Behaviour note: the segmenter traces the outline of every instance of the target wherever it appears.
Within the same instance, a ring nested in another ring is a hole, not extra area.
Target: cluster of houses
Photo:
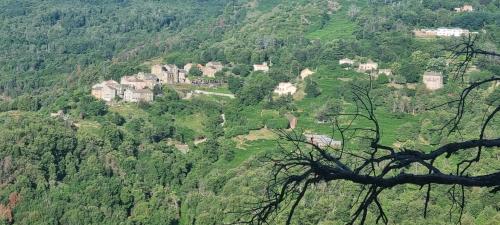
[[[113,80],[107,80],[92,86],[91,95],[98,99],[99,99],[109,102],[119,98],[126,102],[150,102],[154,100],[154,95],[153,90],[157,85],[168,84],[178,84],[211,85],[213,83],[205,83],[197,79],[193,81],[189,80],[188,75],[194,65],[191,63],[187,63],[182,69],[173,64],[157,65],[153,65],[151,68],[151,73],[140,72],[135,75],[122,77],[119,83]],[[202,73],[204,77],[215,77],[215,73],[222,71],[224,66],[219,62],[210,62],[205,65],[198,64],[196,66]]]
[[[274,93],[280,96],[290,95],[294,95],[297,91],[298,89],[295,85],[290,82],[280,82],[276,88],[274,89]],[[307,67],[300,72],[299,78],[303,80],[315,73]]]
[[[197,64],[197,68],[202,72],[203,76],[213,78],[217,72],[222,71],[224,67],[222,63],[218,62],[209,62],[205,65]]]
[[[466,36],[470,34],[475,34],[478,32],[470,32],[469,30],[460,28],[452,28],[440,27],[442,28],[432,29],[417,29],[413,30],[415,37],[423,38],[440,37],[457,37]],[[473,6],[466,4],[461,7],[454,8],[454,11],[457,12],[461,13],[466,12],[470,12],[474,11]]]
[[[192,64],[186,64],[183,68],[183,69],[178,68],[176,65],[172,64],[167,64],[163,65],[153,65],[151,68],[151,74],[155,75],[162,83],[167,84],[188,83],[190,83],[190,80],[188,78],[188,74],[192,67]]]
[[[160,82],[157,77],[151,74],[141,73],[137,74],[132,76],[128,76],[122,77],[120,83],[113,80],[109,80],[96,84],[92,88],[91,93],[95,98],[105,100],[103,101],[109,102],[114,100],[120,98],[127,102],[141,102],[139,101],[149,102],[153,101],[154,96],[153,91],[154,87]]]
[[[380,75],[383,74],[387,76],[392,76],[393,74],[391,69],[378,69],[378,64],[372,61],[373,60],[369,60],[365,63],[362,63],[357,64],[356,62],[355,60],[346,58],[339,60],[339,65],[346,65],[353,66],[358,65],[356,70],[359,72],[368,73],[372,76],[376,78]],[[423,75],[423,83],[428,90],[437,90],[443,88],[443,77],[442,73],[434,71],[426,71]]]
[[[390,76],[392,75],[392,70],[390,69],[379,69],[378,63],[375,62],[369,59],[367,62],[363,63],[358,62],[355,60],[347,58],[345,58],[339,60],[339,65],[346,65],[348,66],[347,70],[350,67],[356,67],[356,71],[362,73],[367,73],[376,78],[380,75],[383,74]]]
[[[185,64],[182,69],[173,64],[159,65],[154,65],[151,69],[151,74],[156,75],[163,84],[177,84],[181,83],[188,84],[193,83],[189,80],[188,75],[194,65],[202,72],[202,76],[211,78],[215,77],[216,73],[223,70],[224,66],[221,62],[209,62],[205,65],[199,64],[195,65],[191,63]]]
[[[253,70],[256,71],[268,72],[269,71],[269,67],[267,63],[268,62],[265,62],[261,64],[254,64],[253,66]]]

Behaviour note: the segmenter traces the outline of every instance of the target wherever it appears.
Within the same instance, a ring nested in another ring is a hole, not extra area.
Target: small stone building
[[[215,74],[223,69],[225,67],[219,62],[208,62],[205,66],[199,65],[198,66],[201,71],[202,71],[203,75],[203,76],[210,77],[215,77]]]
[[[267,72],[269,71],[269,67],[267,63],[268,62],[265,62],[261,64],[254,64],[253,67],[254,71],[258,71]]]
[[[441,73],[440,72],[430,71],[426,71],[423,76],[423,82],[426,88],[430,90],[437,90],[442,88],[443,86],[443,77]]]
[[[159,79],[154,75],[153,74],[139,73],[139,74],[132,76],[126,76],[122,77],[120,83],[123,85],[131,86],[135,89],[146,89],[144,88],[154,89],[155,86],[159,84]]]
[[[466,4],[461,7],[454,8],[455,11],[458,12],[470,12],[474,11],[473,6],[471,5]]]
[[[108,102],[111,101],[122,94],[122,89],[121,85],[117,82],[112,80],[108,80],[92,86],[91,95],[98,99],[100,99]]]
[[[370,72],[378,69],[378,63],[376,63],[370,60],[369,60],[365,63],[363,63],[359,64],[358,69],[359,72]]]
[[[291,95],[295,94],[297,90],[297,86],[296,88],[292,83],[288,82],[282,82],[275,88],[274,93],[278,94],[279,96],[286,95],[290,94]]]
[[[127,102],[152,102],[154,99],[153,91],[149,89],[130,89],[132,88],[125,90],[123,100]]]
[[[321,148],[330,147],[335,148],[339,148],[342,146],[342,142],[341,141],[337,141],[330,137],[326,135],[312,134],[304,134],[305,137],[308,142],[317,146]]]

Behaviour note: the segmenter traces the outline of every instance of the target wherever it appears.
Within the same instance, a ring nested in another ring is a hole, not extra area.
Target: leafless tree
[[[492,193],[500,192],[500,172],[495,171],[484,174],[472,170],[472,165],[481,163],[482,152],[500,147],[500,137],[486,137],[485,132],[500,110],[500,105],[493,106],[479,128],[477,138],[449,143],[429,151],[407,148],[397,148],[381,144],[381,128],[370,93],[370,87],[353,85],[353,93],[356,107],[353,113],[340,113],[333,117],[333,130],[336,136],[341,137],[342,144],[340,148],[323,147],[309,141],[298,131],[280,131],[279,133],[283,141],[279,143],[280,153],[267,156],[266,161],[272,164],[271,178],[266,190],[266,195],[263,201],[249,207],[245,212],[245,216],[237,223],[254,224],[270,224],[278,213],[285,213],[287,217],[286,224],[290,224],[297,207],[310,187],[321,182],[349,181],[361,186],[352,216],[349,224],[365,224],[368,213],[374,213],[378,222],[388,223],[389,219],[380,200],[380,193],[397,186],[415,185],[425,188],[425,204],[422,216],[426,217],[432,188],[438,185],[448,186],[453,205],[449,206],[458,208],[460,221],[466,203],[465,188],[470,187],[488,188]],[[480,87],[493,84],[500,81],[500,76],[496,75],[490,78],[471,83],[462,91],[458,99],[444,104],[456,108],[456,113],[445,125],[451,133],[457,131],[466,112],[465,105],[469,103],[469,95]],[[457,73],[464,73],[473,59],[478,56],[488,56],[499,57],[497,53],[477,48],[476,37],[470,37],[463,42],[454,46],[452,59],[463,60],[457,69]],[[460,154],[466,158],[456,164],[455,172],[446,172],[435,161],[455,156]],[[357,125],[359,120],[369,121],[370,125],[361,127]],[[426,168],[421,172],[415,172],[411,167]]]

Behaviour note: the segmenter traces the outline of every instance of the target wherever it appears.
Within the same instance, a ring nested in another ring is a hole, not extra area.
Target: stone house
[[[443,86],[443,77],[441,73],[440,72],[430,71],[426,71],[423,76],[423,82],[426,88],[430,90],[437,90],[442,88]]]
[[[161,79],[161,76],[162,78],[164,71],[165,73],[164,66],[159,64],[158,64],[151,66],[151,74],[153,74],[157,76],[157,77]]]
[[[147,85],[150,89],[154,88],[154,86],[158,85],[160,82],[159,78],[155,75],[150,73],[146,73],[140,72],[137,74],[137,78],[143,80]]]
[[[345,65],[343,64],[352,65],[356,62],[355,61],[348,58],[343,58],[345,59],[340,59],[339,61],[339,65]]]
[[[149,89],[135,89],[129,88],[125,90],[123,100],[127,102],[152,102],[154,98],[153,91]]]
[[[122,85],[126,85],[138,90],[148,88],[153,90],[155,86],[159,84],[159,80],[155,75],[151,74],[139,73],[139,74],[132,76],[126,76],[122,77],[120,82]]]
[[[121,97],[122,93],[123,95],[122,86],[117,82],[112,80],[108,80],[92,86],[91,95],[98,99],[100,99],[108,102],[114,100],[117,96]]]
[[[210,77],[215,77],[215,74],[223,69],[224,66],[219,62],[209,62],[204,66],[198,64],[198,68],[202,71],[203,75],[203,76]]]
[[[179,77],[179,69],[176,65],[172,64],[168,64],[164,65],[154,65],[151,69],[151,74],[153,74],[157,76],[159,80],[162,84],[171,84],[178,83]]]
[[[139,79],[135,76],[125,76],[121,78],[120,83],[123,85],[129,86],[136,89],[144,89],[146,84],[141,80]]]
[[[437,35],[437,31],[434,29],[417,29],[413,30],[415,37],[423,38],[436,37]]]
[[[339,148],[342,146],[342,142],[341,141],[337,141],[330,137],[326,135],[312,134],[304,134],[305,137],[308,142],[317,146],[321,148],[331,147],[334,148]]]
[[[265,62],[261,64],[254,64],[253,67],[254,71],[260,71],[267,72],[269,71],[269,67],[267,63],[268,62]]]
[[[220,62],[208,62],[206,65],[206,67],[211,67],[218,71],[221,71],[224,67],[222,63]]]
[[[286,116],[288,121],[289,121],[289,128],[293,130],[294,129],[297,127],[298,119],[298,118],[291,114],[289,114]]]
[[[203,76],[210,77],[212,78],[215,77],[215,74],[217,71],[215,68],[203,66],[199,69],[202,71]]]
[[[471,5],[466,4],[461,7],[454,8],[455,11],[458,12],[470,12],[474,11],[473,6]]]
[[[181,83],[190,83],[188,77],[188,73],[189,73],[188,71],[184,69],[180,69],[178,75],[178,82]]]
[[[288,94],[292,95],[296,93],[297,89],[292,83],[288,82],[282,82],[274,89],[274,93],[280,95],[278,96],[288,95]]]
[[[315,73],[308,68],[307,68],[305,69],[300,72],[300,76],[302,80],[303,80],[309,76]]]
[[[162,84],[170,84],[185,83],[189,83],[188,74],[193,65],[192,63],[187,63],[183,68],[183,69],[178,68],[177,66],[173,64],[159,65],[154,65],[151,69],[151,73],[155,75],[159,78],[159,82]]]
[[[358,71],[361,72],[370,72],[378,69],[378,63],[373,62],[372,60],[369,60],[365,63],[360,63],[358,67]]]

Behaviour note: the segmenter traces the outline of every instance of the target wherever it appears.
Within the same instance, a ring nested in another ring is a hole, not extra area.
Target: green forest
[[[274,166],[267,160],[283,151],[294,154],[294,149],[312,149],[282,137],[292,134],[307,142],[306,134],[325,135],[342,142],[342,153],[375,155],[384,153],[367,153],[368,149],[383,149],[399,152],[417,150],[424,154],[452,143],[465,143],[469,140],[492,140],[491,144],[478,148],[477,159],[474,151],[455,152],[434,160],[401,166],[399,172],[424,175],[439,167],[438,174],[459,174],[463,162],[473,159],[460,175],[465,178],[487,174],[498,174],[500,167],[500,33],[500,1],[496,0],[43,0],[1,0],[0,5],[0,224],[155,224],[190,225],[242,224],[253,215],[252,207],[263,200],[272,185]],[[300,203],[285,198],[266,221],[251,221],[250,224],[316,224],[320,225],[353,224],[429,224],[500,225],[500,176],[496,175],[492,184],[483,186],[415,185],[412,181],[377,192],[377,200],[367,208],[362,220],[351,223],[365,186],[349,179],[315,181],[301,194],[290,190],[290,196],[300,196]],[[218,81],[222,85],[210,86],[179,84],[162,84],[154,87],[154,102],[103,101],[90,94],[94,84],[107,80],[119,81],[122,77],[149,71],[155,64],[172,64],[182,68],[186,63],[203,64],[216,61],[225,66],[212,77],[206,79],[201,69],[192,68],[187,76],[192,80]],[[451,37],[417,37],[416,29],[461,28],[471,32],[469,36]],[[442,77],[441,87],[432,90],[424,80],[429,71]],[[290,94],[277,94],[275,87],[290,82],[296,90]],[[269,71],[254,70],[254,64],[269,64]],[[354,129],[353,138],[346,138],[343,126]],[[362,65],[378,64],[378,74],[372,69],[362,70]],[[383,205],[385,214],[379,222],[379,205]],[[456,10],[464,5],[471,6],[473,11]],[[197,90],[225,95],[195,94]],[[326,152],[336,154],[338,150],[327,148]],[[294,174],[298,169],[292,168],[285,173]],[[352,64],[338,62],[346,59],[352,60]],[[344,121],[341,116],[358,117]],[[359,112],[366,107],[367,116]],[[294,218],[287,218],[291,209]],[[354,165],[359,161],[347,160]]]

